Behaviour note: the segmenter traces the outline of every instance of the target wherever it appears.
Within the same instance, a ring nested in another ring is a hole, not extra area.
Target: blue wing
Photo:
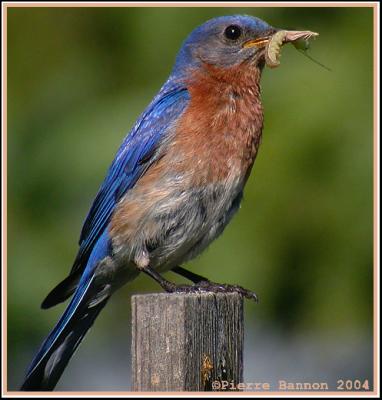
[[[162,141],[166,137],[166,133],[180,116],[188,104],[189,100],[189,93],[185,87],[168,82],[161,90],[138,120],[121,145],[102,185],[93,203],[82,228],[79,243],[80,247],[76,258],[69,276],[51,291],[42,304],[42,308],[48,308],[64,300],[73,293],[90,256],[95,244],[106,228],[116,205],[121,198],[139,179],[155,160]]]
[[[133,187],[136,182],[148,167],[167,130],[179,117],[187,105],[189,98],[188,90],[184,88],[176,88],[167,93],[160,95],[158,100],[148,108],[138,121],[131,132],[123,142],[96,197],[85,221],[81,234],[79,255],[80,257],[73,266],[73,270],[83,263],[83,254],[87,254],[108,223],[113,210],[116,204],[129,188]]]

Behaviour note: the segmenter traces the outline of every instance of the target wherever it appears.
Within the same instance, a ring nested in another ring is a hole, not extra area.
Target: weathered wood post
[[[132,296],[132,383],[134,391],[207,391],[216,390],[213,381],[243,383],[243,341],[244,337],[243,320],[243,300],[240,295],[233,293],[174,294],[160,293],[138,295]]]

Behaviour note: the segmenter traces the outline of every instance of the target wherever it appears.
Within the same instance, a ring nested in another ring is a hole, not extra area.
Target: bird
[[[237,285],[215,283],[182,267],[182,264],[196,257],[220,235],[240,207],[244,188],[259,150],[263,126],[260,81],[266,62],[267,45],[279,30],[257,17],[245,15],[232,15],[213,18],[194,29],[182,44],[169,77],[125,137],[113,160],[85,219],[80,236],[78,252],[69,275],[50,292],[40,306],[47,309],[72,297],[65,311],[32,360],[21,387],[22,391],[50,391],[54,389],[70,359],[85,335],[114,292],[143,272],[158,282],[163,289],[169,293],[228,292],[237,292],[248,298],[258,300],[255,293]],[[172,271],[192,281],[191,285],[177,285],[163,277],[163,272]],[[294,30],[293,41],[304,35]],[[288,42],[288,35],[283,35],[284,44]]]

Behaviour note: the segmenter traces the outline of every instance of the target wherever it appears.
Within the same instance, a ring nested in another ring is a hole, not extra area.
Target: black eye
[[[240,27],[236,25],[230,25],[225,29],[224,34],[226,37],[227,38],[231,40],[237,40],[241,35],[242,31]]]

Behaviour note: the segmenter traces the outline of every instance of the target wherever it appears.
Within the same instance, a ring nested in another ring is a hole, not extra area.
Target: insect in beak
[[[282,46],[287,43],[298,43],[298,41],[302,41],[307,42],[310,38],[318,36],[319,34],[315,32],[307,31],[295,31],[279,30],[271,36],[263,37],[247,41],[243,46],[244,48],[253,47],[255,46],[259,48],[265,47],[265,60],[268,67],[273,68],[277,67],[280,63],[279,59],[281,51]]]

